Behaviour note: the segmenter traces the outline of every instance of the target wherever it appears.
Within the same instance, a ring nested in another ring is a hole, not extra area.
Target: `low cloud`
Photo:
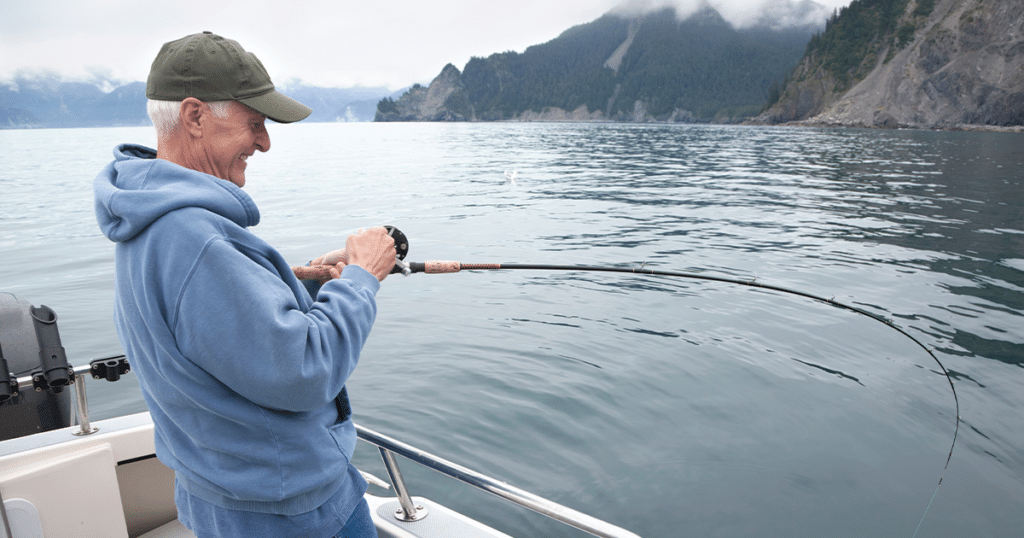
[[[777,28],[813,25],[822,25],[838,5],[846,5],[850,0],[827,0],[829,5],[809,0],[624,0],[611,11],[624,16],[635,16],[670,7],[675,9],[678,17],[683,20],[704,7],[713,7],[728,21],[736,27],[746,27],[768,20]]]

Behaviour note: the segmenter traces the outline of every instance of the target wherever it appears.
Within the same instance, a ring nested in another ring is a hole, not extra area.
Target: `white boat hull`
[[[79,427],[71,427],[0,442],[0,491],[14,538],[194,538],[193,534],[178,521],[174,500],[174,473],[156,459],[152,423],[148,412],[93,423],[96,433],[79,437]],[[420,521],[404,522],[393,516],[401,508],[397,499],[366,494],[380,538],[405,538],[435,536],[452,536],[504,538],[508,536],[427,499],[414,497],[415,503],[426,507],[430,516]],[[0,525],[0,536],[6,533]]]

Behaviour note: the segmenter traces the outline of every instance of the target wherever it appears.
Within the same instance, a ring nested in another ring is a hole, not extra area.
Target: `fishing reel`
[[[396,251],[396,262],[389,274],[401,273],[408,276],[411,271],[408,262],[403,261],[409,252],[409,243],[406,235],[393,226],[387,225],[383,227],[387,230],[389,236],[394,239]]]

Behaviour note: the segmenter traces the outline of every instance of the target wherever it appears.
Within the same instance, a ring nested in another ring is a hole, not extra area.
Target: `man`
[[[335,265],[328,280],[308,291],[278,252],[246,229],[260,221],[256,203],[242,191],[249,156],[271,149],[265,119],[286,123],[304,119],[312,110],[277,92],[260,61],[236,42],[205,32],[165,44],[155,59],[147,83],[148,108],[157,130],[158,150],[127,144],[115,148],[115,159],[95,180],[95,207],[100,228],[116,245],[115,321],[120,340],[138,378],[154,422],[157,457],[176,472],[175,497],[180,520],[199,537],[260,536],[289,537],[377,536],[363,495],[367,484],[349,462],[356,440],[344,385],[356,364],[376,315],[375,293],[395,263],[395,244],[382,227],[361,230],[346,240],[347,259]]]

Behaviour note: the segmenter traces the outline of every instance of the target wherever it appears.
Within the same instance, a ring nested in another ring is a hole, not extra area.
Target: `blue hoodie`
[[[354,368],[376,315],[377,278],[358,266],[346,266],[341,277],[323,284],[314,301],[276,250],[246,229],[259,223],[259,212],[251,198],[233,183],[159,159],[151,148],[125,144],[114,149],[115,160],[98,175],[94,184],[96,217],[103,232],[116,246],[116,284],[114,316],[119,338],[139,380],[154,423],[157,457],[176,472],[179,483],[192,495],[223,508],[294,516],[317,508],[341,488],[349,489],[354,507],[366,490],[366,482],[348,468],[356,440],[354,424],[340,415],[336,399]]]

